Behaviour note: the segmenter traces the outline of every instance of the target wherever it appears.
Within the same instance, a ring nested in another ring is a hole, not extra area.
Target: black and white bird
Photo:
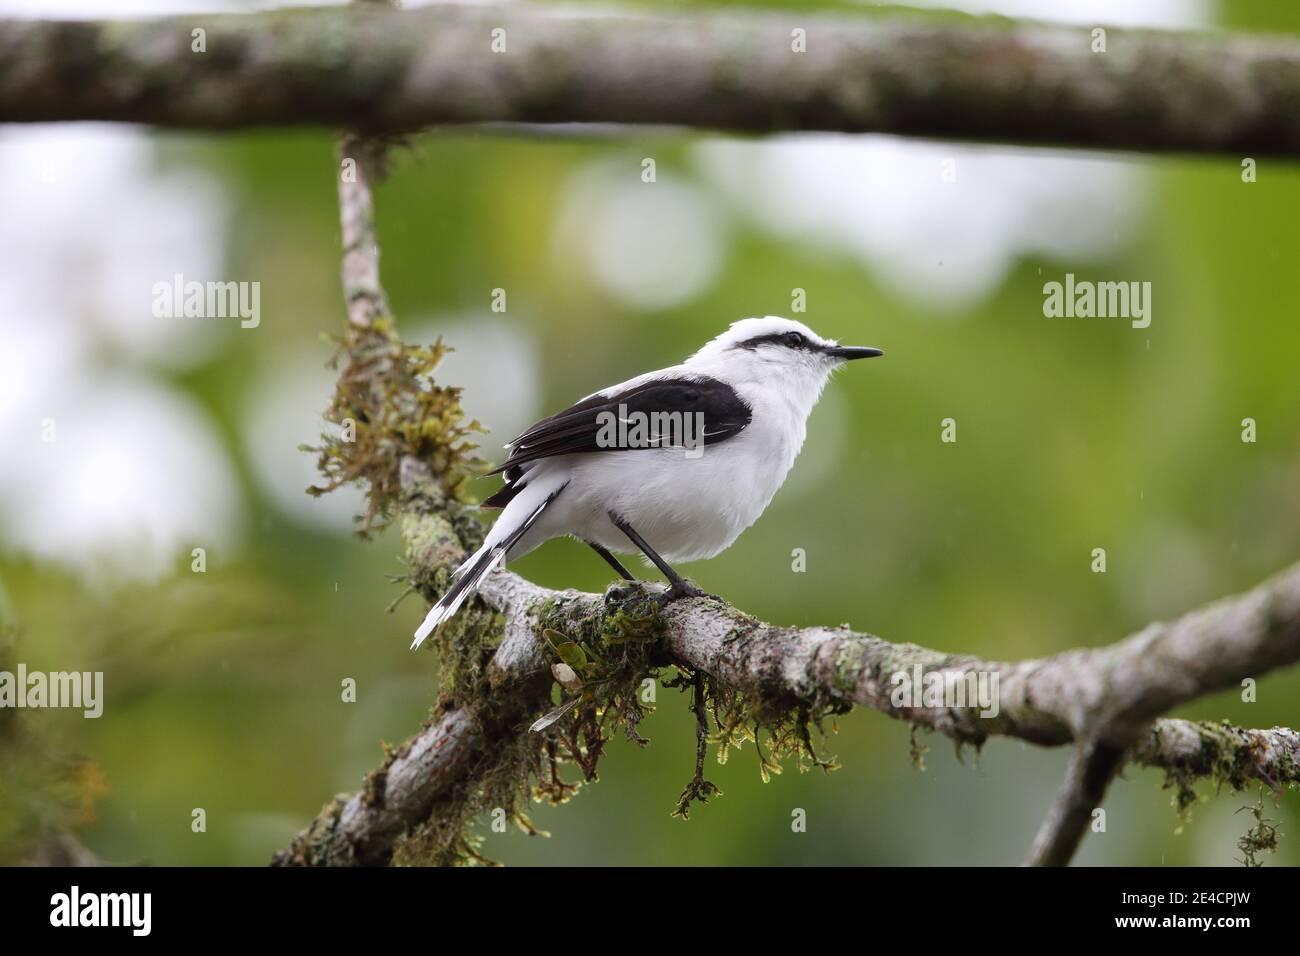
[[[785,479],[805,440],[807,419],[833,371],[848,360],[883,355],[881,349],[842,346],[789,319],[771,316],[740,320],[679,365],[647,373],[602,390],[532,426],[510,444],[507,460],[494,471],[503,473],[506,484],[483,504],[503,511],[478,550],[455,571],[454,582],[414,634],[413,649],[454,614],[494,568],[531,551],[549,539],[567,535],[588,543],[624,580],[634,579],[613,553],[641,553],[667,577],[669,599],[701,594],[668,564],[714,557],[725,549],[762,514]]]

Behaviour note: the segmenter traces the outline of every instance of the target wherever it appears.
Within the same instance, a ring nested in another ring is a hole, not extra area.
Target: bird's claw
[[[688,581],[680,580],[672,584],[662,595],[663,603],[670,603],[685,598],[707,597],[718,600],[717,596],[703,590]]]
[[[721,601],[719,597],[703,590],[688,581],[683,580],[672,584],[662,591],[653,585],[642,581],[614,584],[608,587],[605,593],[606,602],[622,603],[639,596],[648,596],[661,608],[680,599],[704,597]]]
[[[607,588],[605,597],[607,602],[611,601],[617,603],[625,602],[644,590],[644,586],[638,582],[626,582],[621,584],[613,584]]]

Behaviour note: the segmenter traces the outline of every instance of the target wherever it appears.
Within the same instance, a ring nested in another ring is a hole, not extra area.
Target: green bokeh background
[[[796,625],[845,623],[893,639],[1004,660],[1111,642],[1148,623],[1245,588],[1300,557],[1300,315],[1294,231],[1300,216],[1300,167],[1263,159],[1256,184],[1242,184],[1238,159],[1111,157],[1144,168],[1146,210],[1132,240],[1101,263],[1023,258],[986,301],[942,319],[890,292],[856,259],[731,222],[724,266],[705,293],[669,310],[640,311],[619,304],[576,268],[557,275],[551,229],[566,180],[588,162],[623,164],[635,180],[643,157],[708,191],[690,158],[693,134],[551,141],[459,131],[420,138],[400,152],[377,198],[385,282],[401,328],[405,317],[485,315],[493,287],[509,290],[508,320],[536,343],[542,413],[645,368],[674,363],[739,316],[789,313],[791,288],[808,289],[807,323],[827,336],[885,347],[889,356],[836,378],[837,423],[815,411],[807,447],[835,441],[833,469],[781,492],[761,520],[721,557],[685,569],[699,584],[767,620]],[[214,416],[240,474],[247,518],[234,553],[211,553],[206,575],[191,575],[187,548],[165,581],[100,589],[6,548],[0,559],[0,588],[29,668],[104,670],[106,716],[94,722],[59,712],[30,715],[50,750],[91,758],[108,784],[81,839],[104,859],[172,864],[263,864],[336,792],[356,789],[386,740],[397,744],[421,723],[435,694],[435,656],[405,649],[424,608],[410,598],[389,615],[400,546],[393,532],[367,543],[308,529],[270,502],[251,473],[240,429],[255,371],[293,354],[329,359],[320,337],[341,325],[334,139],[327,132],[155,136],[160,167],[200,166],[222,182],[235,221],[226,273],[263,282],[262,326],[229,332],[212,360],[172,380]],[[481,829],[486,855],[511,864],[1014,864],[1022,855],[1063,771],[1066,753],[998,739],[958,760],[946,740],[933,737],[924,773],[911,767],[908,727],[871,712],[849,714],[828,746],[844,766],[833,774],[787,772],[763,785],[751,745],[709,772],[725,793],[684,822],[668,817],[693,765],[693,730],[685,696],[661,690],[644,751],[614,740],[599,781],[563,808],[536,808],[547,839]],[[1083,864],[1232,864],[1253,795],[1212,794],[1182,829],[1159,773],[1129,769],[1108,796],[1107,833],[1089,835],[1078,858]],[[1150,280],[1155,318],[1147,331],[1104,320],[1045,320],[1041,284],[1070,270],[1082,278]],[[1300,669],[1261,678],[1255,704],[1230,691],[1180,709],[1177,715],[1261,727],[1300,724]],[[609,582],[605,566],[581,545],[554,541],[515,566],[540,584],[599,590]],[[1219,9],[1220,26],[1295,33],[1300,8],[1232,3]],[[1293,794],[1268,811],[1285,835],[1270,865],[1300,862],[1300,810]],[[957,444],[939,442],[940,420],[958,420]],[[1092,548],[1107,548],[1108,573],[1090,573]],[[1258,443],[1241,442],[1241,419],[1258,421]],[[344,677],[357,679],[358,703],[340,701]],[[207,810],[207,833],[190,832],[193,807]],[[791,573],[791,549],[806,549],[807,573]],[[794,809],[807,811],[807,833],[791,832]],[[328,395],[313,391],[301,403],[323,409]],[[510,435],[489,436],[488,455]]]

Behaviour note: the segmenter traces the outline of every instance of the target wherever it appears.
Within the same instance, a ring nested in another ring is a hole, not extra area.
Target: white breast
[[[794,410],[773,404],[758,394],[745,396],[756,411],[750,425],[739,436],[717,444],[704,446],[693,459],[683,449],[655,449],[567,456],[555,462],[571,474],[569,485],[545,516],[550,533],[569,533],[623,554],[636,551],[624,534],[612,525],[605,512],[612,508],[625,519],[668,561],[690,561],[712,557],[724,550],[762,514],[785,479],[806,435],[803,419]]]

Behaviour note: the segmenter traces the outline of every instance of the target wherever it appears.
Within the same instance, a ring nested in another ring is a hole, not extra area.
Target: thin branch
[[[375,232],[372,181],[383,166],[383,147],[358,136],[346,133],[341,140],[338,192],[343,253],[342,277],[350,334],[369,331],[389,314],[387,299],[379,279],[379,248]]]
[[[1129,753],[1129,758],[1140,765],[1159,767],[1183,786],[1195,778],[1212,776],[1240,790],[1251,780],[1261,781],[1276,791],[1285,783],[1294,783],[1300,751],[1300,734],[1291,729],[1245,730],[1225,724],[1197,724],[1186,721],[1162,720],[1155,723]],[[1029,851],[1026,866],[1063,866],[1069,862],[1103,798],[1108,785],[1122,767],[1124,751],[1115,745],[1089,740],[1077,744],[1060,789]]]
[[[1063,866],[1068,864],[1078,846],[1095,810],[1100,806],[1110,782],[1122,766],[1124,749],[1095,740],[1082,741],[1074,748],[1063,783],[1034,839],[1024,865],[1032,866]]]
[[[337,8],[93,22],[0,20],[0,122],[108,120],[205,130],[308,123],[375,131],[407,131],[444,123],[581,123],[664,124],[747,132],[823,130],[1127,150],[1300,155],[1300,45],[1293,38],[1188,34],[1108,29],[1102,53],[1089,29],[937,17],[824,16],[805,13],[645,13],[452,5],[412,10]],[[195,52],[195,29],[204,30],[203,52]]]
[[[1295,781],[1300,768],[1300,732],[1289,728],[1277,727],[1265,730],[1246,730],[1223,723],[1193,722],[1181,720],[1157,720],[1132,748],[1131,757],[1139,765],[1163,769],[1175,778],[1186,779],[1215,776],[1242,790],[1250,780],[1257,780],[1276,790]]]

